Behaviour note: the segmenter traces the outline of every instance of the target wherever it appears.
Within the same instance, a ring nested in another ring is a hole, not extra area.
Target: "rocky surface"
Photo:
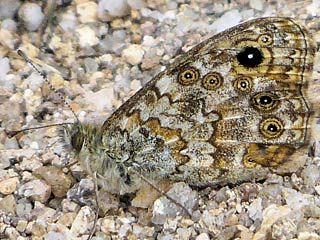
[[[215,33],[250,18],[266,16],[288,16],[296,18],[309,28],[319,46],[320,40],[320,0],[306,1],[229,1],[191,1],[117,0],[99,1],[80,0],[59,2],[56,6],[43,4],[51,1],[0,1],[0,197],[0,239],[87,239],[94,227],[96,208],[94,183],[79,165],[74,164],[62,147],[54,127],[30,131],[13,138],[8,138],[5,129],[14,129],[74,121],[74,116],[60,98],[58,93],[65,95],[81,121],[100,124],[118,107],[178,55]],[[172,186],[163,186],[169,195],[188,209],[190,216],[172,202],[151,189],[139,194],[131,201],[100,191],[97,196],[100,208],[93,239],[195,239],[199,240],[216,239],[254,239],[258,240],[275,239],[320,239],[320,170],[319,125],[313,124],[313,131],[316,139],[314,157],[304,155],[305,167],[288,176],[270,175],[265,181],[244,183],[236,186],[226,186],[216,189],[193,189],[183,183],[177,183]],[[47,73],[57,92],[53,92],[38,74],[15,53],[19,47]],[[320,54],[318,53],[314,73],[315,85],[320,78]],[[319,98],[319,92],[314,92],[314,98]]]

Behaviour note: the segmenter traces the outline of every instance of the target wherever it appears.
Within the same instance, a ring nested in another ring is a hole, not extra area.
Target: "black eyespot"
[[[254,96],[252,101],[253,107],[255,107],[257,110],[268,111],[275,109],[278,106],[279,102],[278,97],[274,94],[270,92],[260,92]]]
[[[215,72],[211,72],[207,74],[206,74],[203,79],[202,82],[203,87],[208,90],[213,90],[217,89],[222,86],[223,82],[223,78],[219,73]]]
[[[236,79],[235,80],[233,84],[233,85],[235,89],[240,91],[243,92],[248,92],[252,89],[253,85],[253,82],[251,77],[243,76],[241,76]]]
[[[239,63],[245,67],[251,68],[256,67],[260,64],[261,64],[263,60],[263,56],[262,52],[258,49],[254,47],[246,47],[237,55],[237,59]]]
[[[271,123],[267,126],[267,130],[271,132],[276,133],[278,130],[278,128],[276,124]]]
[[[256,162],[251,158],[248,158],[247,161],[250,163]]]
[[[259,100],[260,104],[263,105],[267,105],[272,103],[273,99],[269,96],[261,96]]]
[[[267,46],[272,44],[273,43],[273,39],[271,35],[269,34],[264,34],[262,35],[258,38],[258,42],[260,45]]]
[[[271,139],[278,138],[282,134],[284,130],[284,126],[282,122],[279,119],[275,118],[264,119],[260,124],[260,131],[264,137]]]
[[[199,71],[195,68],[191,67],[187,67],[183,69],[179,72],[177,79],[180,84],[185,85],[191,85],[195,83],[199,78]]]

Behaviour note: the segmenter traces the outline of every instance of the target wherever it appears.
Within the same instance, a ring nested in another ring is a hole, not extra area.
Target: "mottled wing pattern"
[[[315,52],[315,45],[302,27],[289,18],[262,18],[250,21],[223,32],[201,43],[175,61],[118,109],[103,125],[101,137],[101,161],[89,163],[90,167],[108,180],[120,186],[132,185],[135,179],[129,170],[131,168],[152,179],[167,179],[175,181],[184,181],[192,185],[203,186],[238,182],[265,175],[268,171],[268,167],[275,167],[282,163],[297,149],[307,145],[307,132],[310,107],[306,99],[305,92]]]

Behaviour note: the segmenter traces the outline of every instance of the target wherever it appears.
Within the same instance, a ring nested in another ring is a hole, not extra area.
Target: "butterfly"
[[[310,136],[309,121],[313,111],[310,101],[307,95],[308,83],[311,77],[316,49],[315,43],[309,33],[293,19],[287,18],[268,17],[255,19],[231,28],[202,42],[181,56],[149,82],[110,116],[101,126],[77,121],[60,129],[62,140],[65,144],[66,149],[73,153],[81,161],[88,173],[97,176],[98,183],[109,192],[119,194],[135,192],[142,186],[146,179],[156,183],[163,180],[174,182],[183,181],[194,186],[201,187],[234,184],[255,179],[265,178],[268,173],[276,170],[290,161],[293,154],[309,146]]]

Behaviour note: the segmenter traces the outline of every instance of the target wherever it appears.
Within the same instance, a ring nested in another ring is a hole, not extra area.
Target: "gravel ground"
[[[61,100],[58,94],[53,92],[38,74],[17,55],[16,50],[21,49],[49,75],[51,83],[61,94],[65,95],[81,121],[100,124],[117,108],[177,56],[213,34],[250,18],[270,16],[283,16],[296,18],[309,29],[320,46],[320,0],[308,1],[264,1],[260,0],[216,1],[165,1],[145,0],[59,1],[55,4],[36,1],[0,0],[0,171],[0,239],[44,239],[48,240],[73,239],[87,239],[93,226],[95,214],[94,183],[78,164],[66,167],[72,160],[62,147],[54,127],[36,130],[9,139],[4,130],[74,121],[73,115]],[[304,153],[296,160],[304,162],[304,167],[287,176],[272,174],[263,182],[249,182],[234,186],[227,186],[217,189],[191,189],[186,183],[177,183],[172,186],[160,186],[170,195],[192,211],[192,218],[186,216],[182,210],[166,198],[147,188],[131,200],[100,191],[98,197],[100,208],[94,239],[195,239],[199,240],[214,239],[302,239],[320,239],[320,154],[319,141],[314,141],[315,157]],[[313,86],[320,82],[320,53],[316,57]],[[313,124],[314,139],[318,140],[319,125]],[[314,99],[320,98],[316,88],[311,87]]]

